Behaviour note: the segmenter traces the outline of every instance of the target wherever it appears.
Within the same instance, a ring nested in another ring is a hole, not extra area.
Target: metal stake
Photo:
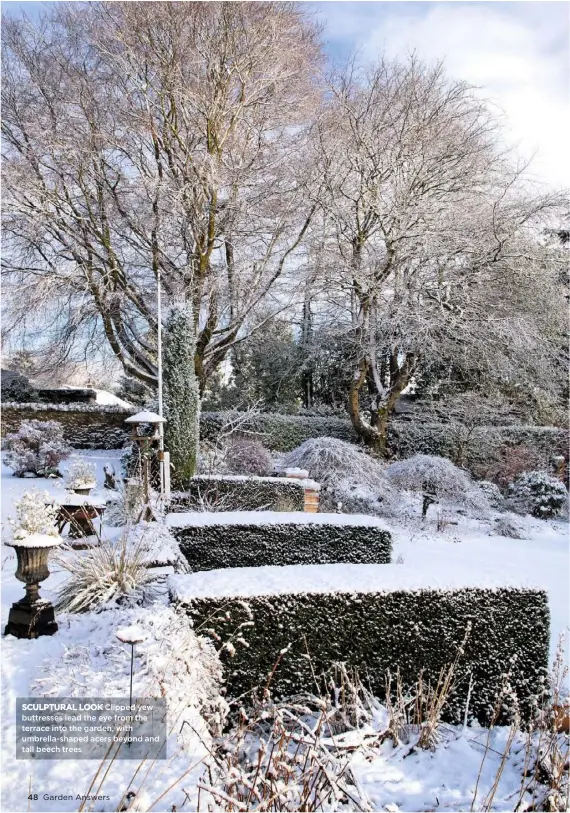
[[[131,641],[131,658],[130,681],[130,687],[129,704],[131,715],[131,720],[129,737],[127,743],[130,748],[132,742],[131,737],[133,725],[134,721],[132,711],[133,684],[134,658],[134,651],[135,643]]]

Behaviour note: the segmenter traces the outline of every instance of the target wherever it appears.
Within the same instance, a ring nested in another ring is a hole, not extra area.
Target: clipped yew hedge
[[[381,564],[390,562],[392,545],[391,534],[386,530],[381,521],[374,518],[354,515],[259,512],[255,515],[229,512],[208,514],[170,514],[167,522],[192,570],[197,571],[227,568],[294,565],[298,564],[369,563]]]
[[[195,628],[214,635],[224,663],[227,694],[235,698],[265,685],[272,670],[271,691],[277,699],[315,689],[315,679],[325,674],[335,662],[342,661],[358,669],[362,678],[377,697],[384,698],[386,670],[399,671],[405,686],[412,686],[422,671],[425,681],[437,682],[440,671],[454,661],[469,624],[471,628],[457,671],[457,678],[443,717],[454,723],[463,721],[469,696],[468,716],[484,724],[490,722],[503,679],[510,672],[510,684],[518,699],[523,720],[533,716],[533,700],[543,688],[548,666],[549,610],[545,591],[519,588],[481,588],[402,590],[379,592],[340,592],[218,597],[187,597],[174,585],[172,597],[185,608]],[[223,644],[234,639],[237,628],[247,643],[247,648],[237,645],[233,658]],[[506,702],[498,718],[506,723],[511,713]]]
[[[321,436],[334,437],[349,442],[358,443],[358,438],[349,420],[335,417],[313,417],[272,413],[266,413],[253,416],[240,427],[250,433],[257,434],[265,446],[273,451],[284,452],[290,451],[308,439]],[[200,420],[201,439],[215,441],[223,428],[233,417],[239,416],[239,413],[223,412],[202,412]]]
[[[529,447],[547,458],[556,455],[567,455],[569,440],[568,430],[556,427],[517,425],[479,426],[470,431],[468,441],[464,443],[462,450],[463,463],[469,470],[488,464],[499,458],[501,450],[521,445]],[[408,421],[392,421],[389,428],[388,445],[392,454],[400,458],[406,458],[418,454],[436,455],[455,460],[458,455],[458,428],[445,423],[428,423]]]
[[[170,510],[174,512],[181,512],[195,509],[200,506],[201,500],[214,508],[218,504],[228,511],[261,510],[288,511],[304,511],[304,485],[297,480],[275,477],[217,476],[198,475],[189,480],[187,490],[183,492],[174,492],[171,497]]]

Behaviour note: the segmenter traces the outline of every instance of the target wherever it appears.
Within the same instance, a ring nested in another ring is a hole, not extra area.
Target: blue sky
[[[413,49],[428,62],[444,58],[449,74],[480,86],[506,116],[506,138],[516,146],[524,157],[534,154],[533,172],[538,181],[557,186],[570,186],[570,159],[567,144],[570,140],[569,64],[570,3],[547,0],[524,2],[466,2],[462,0],[414,2],[306,2],[324,26],[323,37],[331,59],[342,59],[357,49],[364,60],[375,60],[382,51],[392,57],[404,57]],[[11,13],[19,13],[23,9],[33,17],[44,4],[39,2],[2,2],[2,9]]]

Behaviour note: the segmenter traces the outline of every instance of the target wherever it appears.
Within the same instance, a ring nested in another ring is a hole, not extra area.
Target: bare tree
[[[538,196],[524,181],[524,167],[512,166],[510,155],[499,150],[499,125],[480,95],[464,83],[447,80],[441,66],[427,67],[412,56],[406,63],[383,62],[371,69],[361,70],[353,63],[330,81],[330,96],[317,127],[318,166],[324,183],[318,202],[327,216],[329,237],[322,264],[337,314],[354,349],[354,367],[348,402],[352,424],[364,441],[382,455],[386,452],[388,421],[397,400],[424,358],[443,356],[468,362],[498,379],[509,380],[525,372],[546,381],[550,371],[548,347],[561,338],[562,300],[557,280],[561,265],[561,252],[554,242],[541,238],[541,227],[550,222],[561,202],[560,195]],[[369,418],[362,404],[365,392],[369,400]]]
[[[316,206],[305,195],[307,122],[320,94],[315,75],[321,57],[317,30],[294,3],[103,2],[60,5],[38,23],[7,18],[3,23],[4,264],[10,308],[5,324],[23,329],[34,305],[63,355],[74,342],[104,338],[127,373],[153,387],[156,379],[156,284],[160,274],[167,299],[186,298],[193,304],[196,335],[196,371],[203,387],[209,373],[254,322],[259,304],[278,310],[295,289],[294,269],[302,262],[302,241]]]

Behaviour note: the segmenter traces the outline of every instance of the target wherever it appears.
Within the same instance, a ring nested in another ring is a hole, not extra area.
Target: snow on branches
[[[3,444],[3,448],[8,451],[4,458],[6,465],[13,470],[15,475],[19,477],[33,475],[40,477],[59,476],[58,466],[61,461],[69,456],[71,449],[64,440],[62,427],[57,421],[50,421],[28,420],[21,423],[18,432],[6,435]]]

